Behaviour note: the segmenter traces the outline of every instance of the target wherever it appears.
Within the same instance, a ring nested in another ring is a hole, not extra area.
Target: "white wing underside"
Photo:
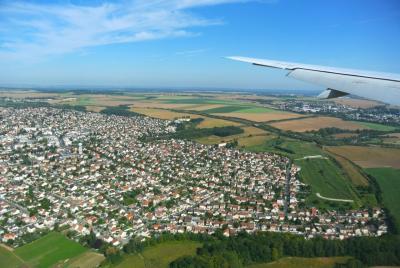
[[[377,100],[386,103],[396,105],[400,105],[400,75],[385,73],[381,73],[347,69],[336,68],[323,66],[310,65],[298,63],[276,61],[234,56],[236,57],[227,57],[230,59],[249,63],[260,66],[283,69],[289,71],[288,76],[300,80],[316,84],[328,88],[319,96],[325,98],[331,98],[343,96],[349,94],[355,95],[369,99]]]

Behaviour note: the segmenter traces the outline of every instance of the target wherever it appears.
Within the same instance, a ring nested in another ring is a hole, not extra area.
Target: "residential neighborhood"
[[[176,125],[188,120],[163,120],[140,116],[128,117],[44,107],[17,109],[0,107],[0,240],[14,247],[25,244],[25,236],[47,229],[60,229],[69,231],[77,239],[93,231],[98,238],[120,248],[135,236],[144,239],[161,232],[180,233],[187,232],[212,234],[221,229],[226,237],[241,231],[252,233],[258,231],[285,232],[304,235],[307,239],[320,236],[327,239],[343,239],[355,236],[379,236],[387,232],[384,211],[380,208],[321,211],[305,203],[310,188],[300,181],[298,174],[301,169],[284,156],[272,153],[256,153],[216,145],[204,145],[193,141],[172,139],[145,141],[144,137],[156,137],[163,134],[176,131]]]

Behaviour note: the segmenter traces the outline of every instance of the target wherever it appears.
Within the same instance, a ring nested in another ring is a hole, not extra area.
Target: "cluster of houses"
[[[71,230],[76,238],[94,232],[97,237],[116,246],[123,246],[132,236],[149,237],[155,233],[167,231],[173,233],[190,232],[211,234],[220,229],[227,237],[241,231],[253,232],[258,231],[289,232],[311,237],[320,236],[339,239],[360,235],[377,236],[387,232],[383,211],[378,208],[367,210],[353,210],[342,213],[335,211],[323,212],[305,206],[304,185],[298,178],[299,167],[290,164],[289,159],[272,153],[254,153],[218,146],[203,145],[191,141],[170,139],[145,142],[140,138],[175,131],[171,121],[143,117],[125,117],[50,108],[28,108],[24,109],[2,108],[0,115],[0,240],[17,246],[23,244],[25,236],[46,229],[61,228]]]

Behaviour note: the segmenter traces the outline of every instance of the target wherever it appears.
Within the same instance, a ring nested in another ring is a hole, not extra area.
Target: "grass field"
[[[380,131],[392,131],[396,129],[396,127],[384,125],[382,124],[366,122],[354,121],[350,121],[359,124],[367,128]]]
[[[350,161],[343,157],[332,153],[331,155],[332,155],[341,167],[347,174],[353,184],[357,186],[368,186],[368,181],[365,177],[361,172],[358,167],[354,166]]]
[[[15,254],[12,250],[8,249],[2,245],[0,245],[0,267],[15,268],[23,267],[24,266],[24,262],[16,255]]]
[[[335,263],[344,263],[350,258],[346,257],[327,257],[313,258],[291,257],[286,257],[274,262],[258,264],[247,266],[247,268],[324,268],[335,267]]]
[[[248,120],[256,122],[266,122],[276,120],[280,120],[296,118],[304,117],[304,115],[297,114],[278,111],[272,112],[257,113],[247,112],[242,112],[246,110],[241,111],[228,113],[220,113],[215,115],[230,117],[239,118]]]
[[[69,259],[77,256],[88,250],[74,241],[68,239],[61,234],[56,232],[51,232],[45,236],[33,242],[16,249],[14,253],[27,263],[32,266],[40,268],[41,267],[51,267],[61,261]]]
[[[330,117],[313,117],[307,118],[297,120],[293,120],[281,122],[271,123],[272,126],[283,130],[287,130],[298,132],[303,132],[308,131],[317,130],[322,128],[333,127],[344,129],[353,130],[369,128],[369,127],[363,125],[358,122],[346,121],[338,118]]]
[[[99,265],[105,258],[103,254],[88,251],[76,257],[69,260],[64,266],[66,268],[91,268],[98,267]]]
[[[334,153],[342,156],[350,160],[360,166],[364,168],[391,167],[394,168],[400,168],[400,149],[390,148],[386,148],[375,146],[327,146],[326,149]]]
[[[295,161],[295,163],[301,166],[300,176],[305,183],[311,185],[312,193],[310,200],[314,200],[316,193],[320,193],[324,197],[328,198],[347,199],[355,201],[356,203],[360,201],[357,195],[352,187],[350,182],[346,178],[342,172],[331,160],[327,159],[304,159]]]
[[[383,202],[385,207],[389,209],[396,221],[397,229],[400,230],[400,197],[399,193],[400,185],[400,169],[386,168],[373,168],[369,169],[366,169],[366,172],[374,177],[377,181],[380,187],[382,192]]]
[[[124,260],[115,267],[120,268],[132,268],[130,267],[139,268],[167,268],[172,261],[182,256],[195,255],[196,251],[201,245],[200,243],[191,241],[173,241],[159,244],[148,248],[140,255],[137,254],[133,255],[125,255]]]

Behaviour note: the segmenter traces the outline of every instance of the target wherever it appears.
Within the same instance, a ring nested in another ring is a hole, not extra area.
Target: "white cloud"
[[[89,6],[66,4],[44,4],[28,2],[7,2],[0,5],[0,32],[0,58],[17,59],[35,59],[50,55],[54,55],[74,52],[83,48],[109,44],[135,42],[174,37],[191,36],[198,33],[191,28],[213,25],[223,23],[219,20],[204,18],[195,15],[193,10],[188,10],[201,6],[214,5],[237,2],[244,2],[244,0],[134,0],[114,3],[105,3],[95,6]]]

